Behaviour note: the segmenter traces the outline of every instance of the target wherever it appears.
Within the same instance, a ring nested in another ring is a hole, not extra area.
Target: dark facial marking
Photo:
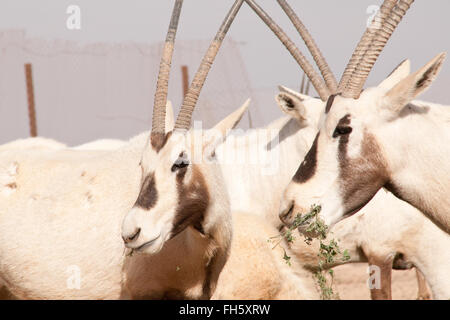
[[[344,204],[344,209],[346,213],[355,213],[371,200],[388,179],[389,173],[380,149],[375,139],[371,134],[364,132],[363,140],[359,157],[352,159],[348,157],[348,147],[349,135],[340,136],[338,150],[339,172],[340,189]]]
[[[180,169],[176,176],[177,182],[178,199],[179,199],[172,230],[172,238],[189,226],[191,226],[203,233],[203,228],[202,224],[210,202],[210,198],[204,178],[200,171],[194,166],[192,166],[192,178],[187,185],[183,182],[187,169],[187,168]]]
[[[326,106],[325,113],[326,115],[330,110],[335,98],[338,94],[333,94],[329,96]]]
[[[172,172],[174,172],[178,170],[180,170],[188,166],[189,164],[189,160],[185,152],[181,152],[178,157],[178,158],[172,166],[171,169]]]
[[[168,140],[172,133],[173,132],[169,132],[166,134],[159,132],[154,132],[152,133],[151,134],[150,139],[152,147],[156,152],[159,152],[164,146]]]
[[[303,161],[299,167],[292,180],[297,183],[303,183],[307,181],[312,178],[315,172],[317,164],[317,154],[319,133],[318,132],[311,148],[305,157]]]
[[[147,175],[143,181],[139,195],[135,205],[136,206],[146,210],[150,209],[156,204],[158,197],[156,186],[154,173],[152,174]]]
[[[335,138],[342,134],[350,133],[351,131],[352,130],[347,130],[343,128],[349,128],[349,127],[351,123],[351,118],[350,114],[348,114],[339,120],[335,130],[333,133],[333,138]],[[348,142],[348,135],[346,139],[346,142]]]
[[[337,126],[350,126],[351,122],[351,115],[349,114],[347,114],[339,120]]]
[[[344,136],[340,136],[339,140],[338,153],[338,158],[340,165],[341,169],[342,168],[342,164],[347,161],[347,145],[349,140],[349,136],[347,135],[342,135]],[[340,126],[349,126],[351,123],[351,119],[349,113],[342,118],[338,121],[337,127]]]

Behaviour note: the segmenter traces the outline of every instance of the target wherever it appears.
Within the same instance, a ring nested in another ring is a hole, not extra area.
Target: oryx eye
[[[188,161],[187,156],[183,151],[179,156],[178,158],[172,166],[171,171],[174,172],[180,169],[187,167],[189,164],[189,159]]]
[[[348,126],[337,126],[333,133],[333,138],[335,138],[339,136],[346,135],[350,134],[352,132],[352,128]]]

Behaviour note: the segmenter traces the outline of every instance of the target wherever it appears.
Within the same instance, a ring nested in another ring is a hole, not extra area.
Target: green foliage
[[[339,295],[333,291],[334,272],[332,269],[326,270],[327,266],[334,264],[339,258],[344,262],[349,260],[350,256],[347,250],[341,251],[336,240],[332,239],[326,242],[328,232],[328,228],[318,215],[321,210],[321,206],[313,205],[308,213],[303,215],[297,214],[292,225],[288,229],[278,236],[273,237],[268,241],[271,241],[276,238],[280,238],[275,244],[274,249],[283,240],[287,241],[287,243],[292,243],[295,239],[292,232],[299,227],[306,227],[306,233],[314,234],[319,240],[319,251],[318,255],[319,259],[317,270],[314,275],[321,293],[321,299],[326,300],[339,299]],[[291,265],[291,258],[284,250],[284,254],[283,258],[288,265]],[[306,244],[311,245],[313,238],[304,235]],[[327,273],[330,279],[329,281],[327,278]]]
[[[288,265],[291,266],[291,257],[287,255],[286,251],[284,251],[284,255],[283,258]]]

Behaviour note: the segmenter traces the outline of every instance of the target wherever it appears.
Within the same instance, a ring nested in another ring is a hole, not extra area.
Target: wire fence
[[[27,90],[23,64],[30,63],[33,69],[33,81],[38,134],[50,138],[72,145],[96,139],[107,138],[127,139],[138,133],[150,129],[153,99],[160,56],[162,52],[162,42],[152,45],[133,43],[97,43],[82,45],[71,41],[28,38],[24,31],[12,30],[0,31],[0,106],[0,144],[16,139],[28,137],[30,132],[27,105]],[[239,44],[229,37],[223,44],[200,97],[198,105],[194,114],[194,119],[202,120],[204,129],[210,127],[239,106],[248,98],[252,98],[250,111],[241,122],[240,127],[245,129],[266,124],[273,118],[262,108],[268,104],[275,109],[273,97],[276,88],[265,90],[253,88],[239,50]],[[183,77],[182,66],[188,66],[188,75],[192,78],[209,44],[209,40],[187,41],[179,40],[176,45],[169,88],[169,98],[173,103],[176,113],[181,105],[183,93]]]

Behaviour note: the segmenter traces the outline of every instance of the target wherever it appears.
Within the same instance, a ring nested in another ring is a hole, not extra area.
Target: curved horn
[[[247,3],[275,34],[288,50],[310,79],[314,87],[322,100],[325,101],[329,98],[330,93],[325,83],[300,51],[290,39],[278,25],[271,19],[269,15],[252,0],[245,0]]]
[[[165,133],[165,110],[167,102],[168,85],[175,39],[177,29],[182,6],[184,0],[176,0],[172,13],[171,19],[165,42],[165,44],[161,58],[156,90],[154,99],[154,103],[152,121],[152,133]]]
[[[189,130],[191,123],[192,114],[207,76],[217,54],[229,28],[238,12],[244,0],[236,0],[223,22],[213,41],[210,45],[195,75],[188,91],[184,98],[183,103],[176,121],[175,129],[180,130]]]
[[[311,35],[307,29],[291,7],[289,5],[286,0],[277,0],[279,4],[285,12],[301,36],[309,50],[319,69],[321,73],[330,92],[335,93],[337,92],[337,83],[336,79],[324,57]]]
[[[385,46],[405,14],[415,0],[400,0],[398,4],[393,8],[376,34],[367,52],[357,66],[348,83],[343,93],[343,97],[358,98],[369,74]]]
[[[363,58],[370,46],[377,32],[377,28],[383,25],[386,18],[390,13],[398,1],[399,0],[385,0],[379,11],[371,23],[367,28],[354,51],[350,60],[344,72],[339,84],[338,88],[338,92],[344,92],[348,83],[352,76],[356,68]]]

